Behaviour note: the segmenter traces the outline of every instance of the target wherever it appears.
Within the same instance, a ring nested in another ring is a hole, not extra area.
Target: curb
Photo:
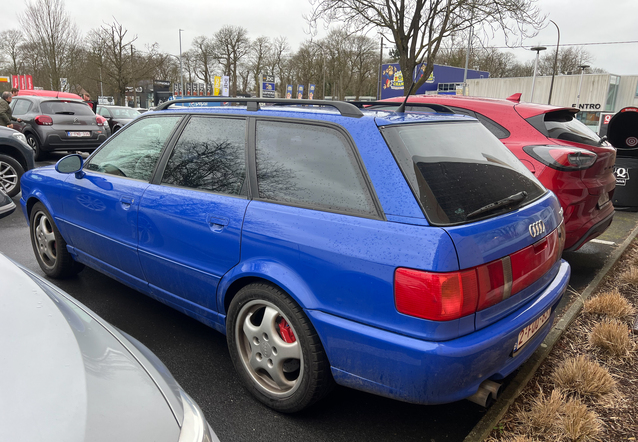
[[[552,329],[536,351],[520,368],[518,373],[501,394],[496,402],[490,407],[485,415],[474,427],[463,442],[480,442],[484,441],[502,418],[529,382],[562,334],[576,318],[580,312],[586,300],[596,291],[610,270],[617,262],[634,239],[638,234],[638,226],[635,226],[627,238],[611,255],[611,259],[607,263],[565,312]]]

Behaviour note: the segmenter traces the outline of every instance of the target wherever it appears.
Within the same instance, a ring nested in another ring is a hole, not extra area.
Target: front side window
[[[98,108],[98,114],[100,115],[108,118],[112,116],[111,115],[108,109],[103,107],[99,107],[101,108]]]
[[[149,181],[162,150],[181,117],[177,116],[161,117],[147,118],[136,122],[119,131],[117,135],[101,148],[87,163],[85,167],[89,170],[141,180]]]
[[[329,127],[269,121],[258,121],[256,135],[256,152],[259,198],[267,200],[344,213],[366,216],[376,216],[377,212],[351,145],[343,134],[337,130]]]
[[[242,119],[215,118],[205,117],[193,117],[188,123],[175,146],[166,167],[162,180],[162,184],[166,184],[232,195],[240,195],[246,178],[245,153],[245,132],[246,122]]]

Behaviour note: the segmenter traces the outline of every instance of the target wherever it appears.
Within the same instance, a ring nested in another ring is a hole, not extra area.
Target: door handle
[[[220,232],[229,224],[229,220],[227,218],[223,218],[210,215],[207,217],[207,221],[211,230],[216,233]]]
[[[120,199],[120,201],[121,205],[124,210],[129,210],[132,205],[134,201],[134,198],[130,196],[122,196]]]

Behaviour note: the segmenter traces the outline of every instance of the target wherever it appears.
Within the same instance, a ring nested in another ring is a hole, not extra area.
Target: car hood
[[[133,440],[177,441],[180,433],[179,423],[167,397],[140,362],[140,357],[123,345],[122,338],[107,329],[94,313],[72,300],[38,277],[20,269],[4,256],[0,255],[0,279],[3,285],[0,300],[0,341],[3,354],[0,381],[0,440],[58,441],[100,441]]]

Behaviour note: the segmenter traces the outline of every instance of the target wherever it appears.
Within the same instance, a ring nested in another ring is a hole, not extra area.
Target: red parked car
[[[538,179],[546,187],[556,194],[563,209],[566,228],[566,239],[565,250],[572,251],[579,249],[583,244],[603,233],[611,224],[615,210],[611,202],[615,186],[613,171],[616,155],[615,149],[575,118],[578,109],[528,103],[520,103],[520,94],[516,94],[505,100],[443,95],[420,95],[410,96],[405,111],[424,111],[416,103],[429,103],[447,106],[455,113],[469,115],[478,119],[513,152]],[[385,101],[401,102],[405,97],[396,97]]]

